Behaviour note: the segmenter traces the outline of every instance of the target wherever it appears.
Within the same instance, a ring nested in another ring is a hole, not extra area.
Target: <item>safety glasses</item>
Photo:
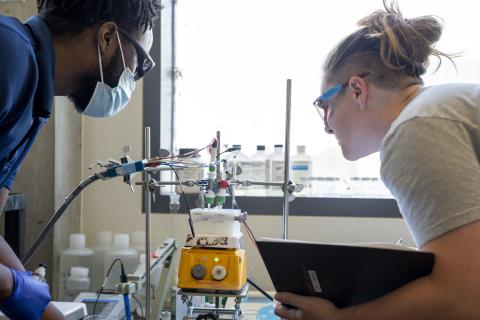
[[[141,79],[144,76],[155,66],[155,63],[148,53],[144,49],[135,39],[124,30],[118,27],[118,30],[133,46],[136,52],[137,58],[137,67],[134,73],[134,79],[137,80]]]
[[[332,87],[319,96],[313,103],[314,106],[317,111],[322,119],[325,121],[328,119],[329,108],[330,109],[332,105],[327,102],[347,87],[349,81],[346,82],[342,84],[338,84]],[[369,72],[365,72],[356,76],[363,78],[369,75]]]

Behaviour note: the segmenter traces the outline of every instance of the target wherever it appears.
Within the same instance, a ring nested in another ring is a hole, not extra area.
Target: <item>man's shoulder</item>
[[[8,69],[14,69],[18,68],[18,64],[24,65],[34,57],[35,53],[34,47],[30,33],[28,29],[22,22],[15,18],[6,16],[0,16],[0,63],[1,68],[4,74],[10,70]]]
[[[0,43],[2,44],[2,48],[8,47],[8,43],[14,42],[18,45],[24,45],[31,48],[32,44],[31,37],[29,36],[29,32],[26,26],[19,20],[13,17],[6,16],[0,15]]]

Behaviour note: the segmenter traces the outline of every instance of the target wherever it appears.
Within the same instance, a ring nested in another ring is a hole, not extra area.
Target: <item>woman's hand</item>
[[[289,293],[276,293],[275,298],[280,304],[275,307],[275,314],[283,319],[296,320],[332,320],[337,319],[339,309],[334,304],[327,300],[321,298],[315,297],[302,296]],[[285,307],[284,305],[292,306],[294,308]]]

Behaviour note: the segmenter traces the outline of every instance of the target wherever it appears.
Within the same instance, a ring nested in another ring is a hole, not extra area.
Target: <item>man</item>
[[[0,16],[0,212],[2,212],[8,195],[20,166],[39,132],[49,118],[54,95],[70,97],[78,113],[95,117],[111,117],[123,109],[130,98],[136,82],[155,66],[148,53],[153,42],[152,27],[160,9],[159,0],[38,0],[39,15],[32,17],[24,24],[12,17]],[[4,239],[0,237],[0,310],[13,319],[60,319],[64,317],[49,303],[50,296],[46,285],[36,281],[29,275]]]

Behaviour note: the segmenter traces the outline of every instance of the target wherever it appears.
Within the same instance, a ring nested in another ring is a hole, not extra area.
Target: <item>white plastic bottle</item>
[[[311,192],[312,163],[312,158],[306,154],[306,147],[303,145],[299,145],[297,148],[297,154],[291,158],[290,173],[290,180],[294,182],[294,183],[303,184],[305,188],[300,194],[303,195],[307,194]]]
[[[203,162],[200,154],[195,154],[194,156],[183,159],[187,166],[192,163],[192,167],[182,169],[176,171],[179,178],[181,182],[188,181],[194,181],[204,179],[205,168],[200,166]],[[175,188],[176,193],[181,194],[183,190],[187,194],[198,193],[199,188],[196,186],[190,187],[183,185],[181,187],[177,185]],[[197,149],[189,148],[181,148],[179,151],[180,155],[195,151]]]
[[[131,274],[136,270],[139,263],[139,256],[138,251],[134,249],[129,247],[129,234],[115,234],[113,238],[113,243],[114,249],[106,254],[105,260],[104,271],[106,275],[108,271],[113,262],[117,259],[121,260],[124,266],[126,275]],[[120,263],[116,262],[112,268],[109,275],[105,288],[108,289],[115,289],[116,284],[120,283],[121,269]]]
[[[139,254],[145,253],[146,234],[145,231],[139,230],[132,232],[131,236],[132,242],[131,248],[132,246],[132,248],[137,250]]]
[[[112,235],[112,231],[101,231],[97,233],[97,244],[93,247],[94,253],[93,264],[93,268],[90,273],[91,278],[92,282],[92,291],[96,292],[97,290],[101,289],[105,277],[104,268],[105,262],[105,258],[107,253],[113,251]]]
[[[85,292],[89,292],[90,288],[90,278],[88,277],[89,273],[89,269],[82,267],[72,267],[70,272],[70,276],[67,280],[65,292],[65,301],[70,302],[74,301],[74,300],[80,293]]]
[[[265,145],[257,145],[256,153],[251,156],[248,160],[248,170],[249,168],[248,176],[250,180],[258,182],[266,182],[267,180],[266,170],[267,162],[267,156],[265,150]],[[266,194],[265,191],[265,186],[258,185],[249,187],[248,192],[249,195],[261,196]]]
[[[72,267],[84,267],[92,270],[93,265],[93,261],[94,251],[91,249],[85,247],[86,237],[85,239],[85,234],[71,234],[69,240],[69,247],[63,250],[60,255],[59,274],[59,297],[60,301],[65,300],[65,292],[67,280],[70,276],[70,272]]]
[[[285,165],[283,149],[283,145],[279,144],[274,145],[274,152],[267,157],[266,168],[267,178],[269,182],[273,182],[280,183],[284,181],[284,171]],[[268,194],[271,195],[279,196],[283,194],[281,187],[273,187],[268,189],[269,190]]]

